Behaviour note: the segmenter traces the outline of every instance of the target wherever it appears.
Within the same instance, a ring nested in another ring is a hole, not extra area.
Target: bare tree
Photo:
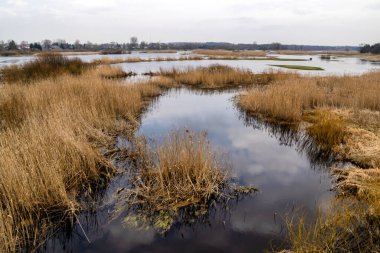
[[[20,49],[23,50],[28,50],[30,48],[29,45],[28,41],[21,41],[20,44]]]
[[[0,51],[4,50],[5,48],[5,44],[3,40],[1,40],[0,43]]]

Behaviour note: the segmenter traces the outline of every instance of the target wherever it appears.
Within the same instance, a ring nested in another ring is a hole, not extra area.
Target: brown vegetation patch
[[[0,90],[0,157],[0,252],[14,252],[22,248],[28,242],[33,249],[46,235],[46,230],[41,230],[41,226],[49,227],[49,218],[72,216],[78,209],[77,197],[82,192],[90,192],[93,184],[100,186],[113,172],[113,167],[100,153],[98,147],[109,145],[114,138],[114,134],[128,128],[128,122],[133,122],[140,113],[147,98],[156,96],[161,92],[157,87],[149,83],[131,86],[124,86],[114,80],[108,80],[100,77],[95,69],[80,76],[65,75],[51,79],[36,82],[31,85],[15,84],[3,86]]]
[[[137,174],[132,182],[133,186],[130,192],[128,204],[139,204],[143,201],[150,210],[157,211],[163,210],[168,211],[177,211],[179,208],[195,204],[205,204],[212,198],[217,198],[223,195],[222,188],[225,186],[228,179],[227,175],[229,167],[227,163],[219,160],[207,139],[205,133],[193,133],[187,130],[185,131],[172,131],[165,139],[163,143],[159,145],[154,149],[150,149],[145,142],[140,140],[139,155],[141,162],[139,164]]]
[[[14,83],[18,82],[23,83],[29,83],[36,80],[46,79],[46,78],[58,76],[64,74],[68,74],[77,75],[82,74],[84,70],[88,69],[92,65],[84,62],[77,58],[71,59],[65,57],[60,54],[52,53],[45,53],[37,56],[35,60],[25,63],[21,65],[14,65],[6,67],[0,69],[0,81],[8,83]]]
[[[236,87],[242,85],[250,85],[255,84],[257,80],[257,76],[250,71],[244,69],[234,68],[222,65],[212,65],[208,67],[189,68],[182,70],[176,69],[174,68],[170,70],[161,70],[159,75],[171,78],[180,84],[186,85],[191,87],[206,88],[215,88]]]
[[[110,79],[117,78],[125,78],[127,77],[136,75],[135,73],[131,72],[126,72],[120,67],[102,66],[100,67],[99,67],[97,71],[100,76],[104,78]]]

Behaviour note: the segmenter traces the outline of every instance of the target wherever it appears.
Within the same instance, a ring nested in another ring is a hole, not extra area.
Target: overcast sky
[[[131,36],[137,36],[141,40],[151,42],[200,41],[198,42],[215,41],[253,43],[251,42],[263,43],[280,42],[284,44],[339,45],[357,45],[361,43],[374,43],[380,41],[380,0],[227,0],[194,0],[190,1],[180,0],[0,0],[0,40],[14,39],[18,42],[22,40],[37,41],[47,38],[52,40],[61,38],[71,42],[78,39],[82,42],[108,42],[112,41],[127,42]]]

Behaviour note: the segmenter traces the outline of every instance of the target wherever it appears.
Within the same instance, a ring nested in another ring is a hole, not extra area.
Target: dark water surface
[[[107,189],[94,214],[80,215],[80,222],[91,243],[87,241],[78,223],[70,233],[59,233],[48,241],[45,250],[49,252],[240,252],[262,252],[266,249],[285,247],[284,242],[285,231],[281,218],[286,212],[290,212],[296,207],[303,207],[312,215],[317,208],[325,208],[332,196],[330,179],[323,163],[316,163],[321,158],[310,149],[303,149],[293,141],[299,137],[291,131],[274,126],[269,126],[253,119],[248,120],[236,109],[232,100],[237,92],[203,93],[181,89],[171,91],[160,98],[143,116],[139,133],[154,139],[162,139],[170,130],[187,128],[196,131],[207,131],[210,141],[216,149],[229,154],[233,167],[233,174],[241,185],[254,186],[260,189],[259,193],[237,202],[233,199],[227,208],[217,207],[203,221],[190,224],[178,223],[164,236],[152,229],[141,230],[123,226],[120,219],[109,220],[114,207],[116,191],[126,183],[125,176],[116,178]]]

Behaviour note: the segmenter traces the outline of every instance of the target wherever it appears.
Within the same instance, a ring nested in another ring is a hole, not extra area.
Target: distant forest
[[[254,43],[248,44],[238,43],[238,44],[223,42],[180,42],[164,43],[158,42],[150,43],[143,41],[139,42],[137,37],[132,37],[128,43],[122,43],[114,42],[97,44],[87,41],[89,42],[82,43],[78,40],[73,43],[69,43],[62,39],[58,39],[54,41],[46,39],[39,42],[34,42],[30,43],[26,41],[22,41],[18,44],[13,40],[9,40],[6,42],[0,40],[0,51],[12,50],[33,51],[51,50],[62,51],[96,51],[113,49],[128,50],[165,50],[169,49],[178,50],[209,49],[240,50],[285,50],[320,51],[358,51],[362,48],[354,46],[332,46],[298,45],[287,45],[279,43],[260,44]]]
[[[380,54],[380,43],[378,43],[371,45],[367,44],[360,48],[360,53],[365,53]]]

